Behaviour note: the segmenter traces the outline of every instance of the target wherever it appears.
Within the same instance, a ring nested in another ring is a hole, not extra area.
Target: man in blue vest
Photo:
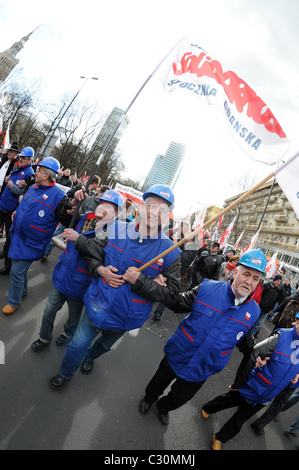
[[[68,320],[64,325],[64,330],[55,343],[59,346],[64,346],[70,341],[74,334],[79,323],[82,311],[84,306],[83,297],[91,281],[91,274],[84,256],[79,251],[75,249],[75,242],[79,233],[88,239],[96,237],[104,237],[108,232],[112,222],[123,209],[124,202],[121,194],[114,190],[108,190],[99,199],[99,204],[95,212],[86,212],[77,222],[74,230],[68,230],[69,235],[66,247],[53,271],[53,285],[47,303],[42,320],[39,339],[32,343],[31,347],[35,352],[40,351],[50,344],[56,315],[63,305],[67,302],[69,310]]]
[[[10,273],[10,284],[8,294],[8,302],[2,310],[4,314],[9,315],[19,308],[23,296],[27,294],[27,273],[32,262],[41,258],[52,237],[57,225],[57,215],[61,207],[67,200],[63,191],[56,186],[55,181],[60,166],[58,160],[52,157],[45,157],[38,166],[36,174],[36,181],[23,196],[14,216],[11,232],[11,244],[9,250],[8,255],[12,260],[12,265]]]
[[[230,282],[222,282],[205,279],[200,285],[185,293],[180,294],[175,304],[168,304],[169,308],[178,313],[183,312],[191,312],[180,324],[173,336],[168,340],[164,350],[165,355],[160,364],[158,369],[146,388],[144,397],[139,404],[139,411],[143,414],[147,413],[154,401],[158,410],[158,417],[163,424],[169,424],[169,411],[177,409],[191,399],[202,386],[209,376],[221,371],[228,362],[233,349],[240,341],[239,349],[245,352],[254,345],[250,330],[260,313],[260,308],[253,299],[254,291],[267,264],[267,260],[264,254],[259,250],[251,250],[243,255],[234,274],[234,279]],[[170,391],[167,396],[162,396],[165,390],[174,381]]]
[[[298,356],[299,350],[299,320],[297,320],[293,328],[276,330],[270,337],[254,346],[253,350],[247,359],[243,360],[237,372],[235,380],[229,392],[223,395],[218,396],[209,402],[203,405],[202,412],[203,417],[207,419],[211,413],[215,413],[222,410],[234,407],[239,407],[235,413],[213,437],[213,442],[212,446],[213,450],[221,450],[221,444],[226,442],[231,439],[239,433],[243,424],[250,418],[260,410],[269,402],[280,395],[290,394],[290,391],[299,386],[299,360]],[[262,359],[268,358],[263,368],[259,368],[255,367],[256,359],[259,355]]]
[[[82,373],[90,373],[95,359],[110,350],[111,346],[127,331],[141,327],[149,317],[154,300],[163,303],[168,302],[179,293],[180,285],[180,250],[176,248],[150,265],[140,273],[137,269],[171,247],[174,243],[162,232],[162,227],[168,220],[168,215],[174,203],[174,196],[170,188],[164,185],[155,185],[145,192],[143,196],[144,202],[138,223],[128,223],[118,220],[110,230],[108,239],[104,240],[94,239],[89,240],[79,234],[75,247],[84,254],[94,259],[90,267],[91,273],[98,275],[92,281],[84,296],[85,312],[74,337],[68,347],[60,368],[60,373],[51,379],[52,388],[58,389],[71,379],[85,355],[84,361],[81,367]],[[167,280],[167,284],[161,285],[155,281],[157,274],[162,274]],[[99,337],[90,348],[90,344],[100,333]]]
[[[2,256],[5,260],[5,264],[4,268],[0,269],[0,275],[4,275],[10,273],[11,264],[11,260],[8,256],[8,252],[10,244],[10,236],[9,232],[12,221],[12,215],[19,203],[19,196],[25,193],[26,189],[35,181],[35,174],[32,167],[32,163],[34,156],[34,149],[31,147],[25,147],[18,155],[18,161],[16,166],[12,170],[8,177],[0,197],[0,227],[5,221],[6,231],[6,243],[5,243]]]

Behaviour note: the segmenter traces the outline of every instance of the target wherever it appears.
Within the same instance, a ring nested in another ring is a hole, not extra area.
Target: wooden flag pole
[[[266,177],[256,185],[241,196],[235,201],[201,226],[163,252],[142,266],[137,269],[138,273],[142,271],[164,256],[190,239],[192,239],[196,234],[204,229],[217,220],[223,215],[230,211],[233,208],[245,200],[249,196],[258,189],[265,183],[270,179],[275,176],[274,173],[272,173]]]

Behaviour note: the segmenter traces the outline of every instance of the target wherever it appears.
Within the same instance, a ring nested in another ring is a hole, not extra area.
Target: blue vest
[[[271,355],[270,359],[263,368],[254,368],[250,375],[248,380],[244,386],[239,389],[239,393],[247,400],[252,403],[266,403],[270,401],[280,393],[291,381],[299,372],[299,338],[295,327],[287,329],[277,329],[281,333],[277,344],[275,350]],[[299,387],[298,382],[292,386],[294,388]]]
[[[19,196],[12,193],[11,189],[6,185],[0,199],[0,210],[7,212],[13,212],[17,208]],[[31,164],[26,167],[13,170],[9,178],[14,184],[18,184],[19,181],[24,179],[31,175],[34,175],[34,171]]]
[[[83,296],[91,281],[91,275],[86,261],[84,255],[75,248],[75,242],[68,241],[65,251],[61,255],[53,271],[53,283],[59,292],[69,298],[76,300],[83,300]],[[94,212],[88,212],[83,215],[74,229],[76,232],[81,233],[82,227],[86,219],[94,219],[95,215]],[[88,238],[93,238],[95,235],[94,229],[93,231],[84,232],[84,236]]]
[[[211,375],[221,371],[228,362],[234,347],[252,327],[259,315],[260,309],[251,295],[251,300],[234,307],[234,295],[229,282],[214,281],[205,279],[201,285],[197,296],[193,304],[190,314],[182,321],[174,334],[167,342],[164,351],[172,368],[178,377],[195,382],[205,380]]]
[[[141,327],[148,318],[152,308],[153,302],[144,298],[132,291],[130,283],[126,283],[117,288],[110,287],[104,279],[100,277],[93,279],[84,297],[84,303],[89,317],[93,325],[102,329],[132,330]],[[138,268],[173,245],[172,241],[161,232],[156,238],[144,238],[140,244],[140,235],[134,223],[127,224],[117,220],[114,225],[110,228],[107,244],[105,248],[105,266],[112,265],[118,269],[117,274],[124,274],[128,268],[134,266]],[[181,252],[177,247],[163,258],[158,260],[142,272],[151,278],[155,277],[174,262],[180,255]]]
[[[65,193],[54,184],[49,186],[38,185],[36,184],[29,188],[23,197],[15,215],[11,231],[12,239],[8,254],[9,257],[14,260],[37,260],[41,258],[45,252],[49,244],[57,226],[58,222],[55,216],[55,210],[60,201],[65,197]]]

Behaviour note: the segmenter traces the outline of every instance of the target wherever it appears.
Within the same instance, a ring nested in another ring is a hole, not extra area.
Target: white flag
[[[178,89],[197,97],[205,103],[218,106],[224,114],[233,137],[248,155],[253,159],[264,163],[271,164],[279,161],[290,146],[289,140],[275,117],[263,100],[254,92],[250,86],[235,73],[214,58],[198,45],[191,43],[184,37],[155,70],[152,75],[162,81],[165,91],[169,92]]]
[[[279,185],[288,199],[294,210],[299,219],[299,152],[294,155],[282,165],[275,170],[274,169],[274,173]]]
[[[259,235],[260,230],[260,228],[252,238],[251,241],[245,249],[244,248],[240,254],[241,257],[245,252],[246,252],[252,249],[254,249],[257,239]]]
[[[5,150],[9,149],[10,147],[9,130],[10,126],[10,122],[9,121],[8,125],[3,141],[3,146]]]
[[[243,230],[236,242],[233,248],[235,250],[236,250],[243,236],[244,232]]]
[[[271,278],[275,272],[276,268],[276,260],[278,252],[276,252],[268,262],[267,264],[266,271],[266,279],[269,278]]]
[[[206,215],[207,206],[205,206],[205,207],[196,213],[194,221],[192,227],[193,230],[197,230],[196,229],[204,224],[205,215]]]

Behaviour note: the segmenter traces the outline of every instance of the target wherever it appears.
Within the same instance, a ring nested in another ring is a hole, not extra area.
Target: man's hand
[[[73,206],[77,206],[79,201],[84,201],[87,197],[87,193],[85,192],[85,188],[83,185],[81,189],[76,191],[74,195],[74,197],[71,202],[71,203]]]
[[[299,378],[299,374],[295,374],[297,375],[291,380],[291,384],[296,384],[298,382]]]
[[[259,356],[258,355],[255,366],[256,368],[260,368],[266,365],[267,361],[271,358],[269,357],[265,357],[264,360]]]
[[[8,180],[7,183],[7,187],[10,188],[11,188],[12,184],[13,186],[13,181],[12,180]]]
[[[159,286],[164,287],[167,285],[167,278],[162,275],[163,274],[159,274],[153,279]]]
[[[63,233],[63,239],[65,242],[69,241],[76,242],[80,234],[72,229],[65,229]]]
[[[118,272],[118,269],[111,265],[107,266],[108,267],[101,266],[97,268],[97,273],[102,277],[103,277],[106,282],[112,287],[116,288],[123,284],[124,284],[123,276],[121,275],[117,275],[116,272]]]
[[[25,187],[26,185],[26,181],[24,180],[20,180],[18,183],[18,185],[20,189]]]
[[[140,272],[138,272],[136,267],[129,267],[123,276],[123,278],[124,280],[132,285],[134,285],[138,278],[140,274]]]

